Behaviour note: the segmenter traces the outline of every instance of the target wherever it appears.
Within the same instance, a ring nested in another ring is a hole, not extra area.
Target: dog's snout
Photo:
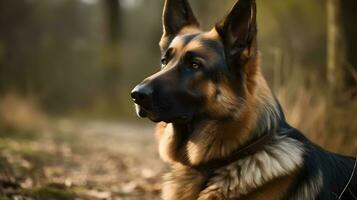
[[[131,96],[135,103],[146,108],[148,108],[149,107],[152,96],[153,91],[151,87],[149,85],[145,84],[140,84],[133,89],[131,93]]]

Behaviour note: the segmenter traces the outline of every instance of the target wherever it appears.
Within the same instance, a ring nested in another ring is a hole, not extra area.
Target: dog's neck
[[[277,129],[278,123],[276,119],[280,119],[280,115],[279,106],[267,86],[264,80],[260,80],[260,86],[255,92],[256,99],[254,99],[253,104],[247,105],[241,110],[238,117],[223,119],[200,119],[183,124],[177,123],[173,123],[166,127],[166,133],[162,135],[163,139],[160,143],[159,151],[162,158],[167,161],[172,162],[178,162],[190,166],[195,166],[215,159],[229,157],[235,151],[243,147],[249,143],[260,138],[261,136],[270,132],[274,133]],[[263,97],[268,97],[271,99],[259,99]],[[263,94],[264,92],[270,95]]]
[[[239,115],[230,119],[202,119],[185,124],[172,123],[163,128],[159,138],[159,151],[161,158],[171,164],[171,171],[164,177],[163,192],[164,199],[186,200],[191,199],[214,199],[217,195],[221,195],[219,199],[230,199],[231,191],[237,197],[248,194],[265,184],[287,174],[293,174],[302,164],[302,156],[303,150],[299,142],[278,134],[285,125],[285,120],[279,105],[268,88],[263,77],[254,93],[255,99],[250,99],[252,103],[239,110]],[[272,134],[269,142],[258,142],[259,147],[244,157],[232,156],[238,150],[261,139],[267,133]],[[285,189],[279,185],[277,189],[287,190],[294,179],[294,174],[286,178],[287,182],[283,182]],[[196,166],[206,165],[218,159],[223,162],[217,166],[200,168]],[[260,162],[263,157],[267,162]],[[228,164],[225,160],[230,160]]]

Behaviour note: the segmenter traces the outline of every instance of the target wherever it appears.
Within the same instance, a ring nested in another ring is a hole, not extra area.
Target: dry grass
[[[1,120],[0,125],[4,126],[8,129],[14,129],[24,131],[36,131],[40,130],[44,127],[46,123],[46,119],[45,115],[40,108],[40,107],[35,99],[30,97],[26,98],[20,96],[15,93],[10,92],[0,98],[0,118]]]
[[[29,137],[30,133],[20,133],[15,138],[13,134],[1,135],[0,140],[0,198],[11,199],[46,200],[116,200],[157,199],[161,188],[160,179],[162,167],[161,163],[153,152],[155,147],[149,146],[154,143],[147,138],[152,136],[145,133],[153,128],[134,125],[103,123],[92,122],[87,123],[67,121],[52,124],[51,128],[40,134],[36,134]],[[137,137],[146,138],[141,142],[133,142],[128,138],[122,141],[123,137]],[[137,153],[124,146],[135,147],[138,151]],[[145,156],[141,155],[145,152]]]
[[[357,120],[355,115],[357,106],[357,102],[350,102],[354,100],[344,98],[338,95],[337,99],[342,102],[331,106],[328,97],[326,93],[329,88],[320,81],[316,80],[309,81],[313,83],[310,88],[298,83],[310,82],[301,78],[299,81],[299,77],[304,77],[302,71],[296,72],[296,76],[289,80],[283,85],[279,87],[276,90],[277,97],[283,108],[288,122],[298,129],[314,142],[331,151],[344,154],[348,154],[352,156],[357,155]],[[336,129],[332,131],[331,127]]]
[[[325,144],[326,136],[326,128],[325,124],[326,108],[326,101],[319,95],[314,94],[311,92],[301,87],[296,89],[296,92],[292,94],[287,88],[280,88],[277,93],[277,97],[279,100],[283,108],[288,122],[293,126],[300,130],[313,141],[321,145]]]
[[[161,163],[154,152],[154,140],[149,132],[154,128],[120,122],[86,122],[70,120],[47,119],[34,99],[30,98],[23,98],[14,94],[9,94],[0,99],[0,200],[20,199],[27,200],[117,200],[158,199],[160,187],[160,176],[162,168]]]

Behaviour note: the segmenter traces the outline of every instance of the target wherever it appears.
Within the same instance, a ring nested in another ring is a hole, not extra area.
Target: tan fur
[[[293,139],[284,137],[276,136],[273,143],[253,155],[216,170],[213,177],[208,180],[206,176],[187,166],[182,165],[178,163],[172,165],[171,171],[165,177],[165,182],[163,188],[163,198],[166,200],[191,200],[195,199],[202,200],[209,200],[217,198],[221,200],[242,198],[245,197],[253,199],[258,199],[262,196],[268,196],[272,199],[281,199],[279,194],[283,194],[289,189],[290,185],[294,180],[295,175],[302,163],[303,145]],[[284,185],[277,186],[283,181]],[[203,185],[206,181],[207,185]]]
[[[323,185],[323,178],[322,171],[319,170],[317,174],[313,177],[310,179],[306,180],[303,186],[304,187],[300,187],[297,193],[297,195],[290,199],[294,200],[298,200],[302,199],[307,200],[315,200],[317,195],[320,191]]]
[[[272,123],[270,118],[263,119],[263,121],[258,121],[258,116],[264,113],[272,114],[277,106],[270,90],[260,72],[258,58],[247,63],[256,70],[247,73],[249,85],[244,89],[245,99],[237,97],[228,81],[223,81],[218,85],[209,82],[203,85],[201,89],[206,93],[208,99],[206,109],[210,112],[217,114],[228,115],[234,113],[234,120],[223,121],[217,120],[203,121],[188,138],[186,143],[181,144],[180,134],[175,134],[175,130],[171,124],[165,125],[161,124],[157,135],[159,143],[159,153],[162,159],[172,165],[172,171],[166,176],[163,191],[163,198],[166,200],[189,200],[194,199],[205,200],[213,199],[213,197],[220,199],[227,199],[230,190],[232,195],[238,197],[258,188],[263,186],[267,181],[272,181],[295,171],[300,166],[301,162],[300,157],[302,153],[297,144],[296,149],[293,153],[297,155],[295,159],[296,163],[291,165],[291,168],[283,168],[284,164],[279,161],[274,165],[276,169],[272,169],[271,174],[265,172],[267,177],[263,181],[258,184],[251,184],[247,182],[237,180],[237,183],[244,184],[236,188],[232,188],[230,179],[225,176],[225,168],[221,169],[223,174],[212,178],[204,191],[200,191],[204,182],[207,177],[194,170],[179,163],[184,163],[190,165],[197,165],[212,159],[226,157],[233,151],[243,145],[253,137],[252,132],[260,126],[267,126]],[[260,192],[262,195],[276,188],[275,183]],[[238,166],[233,166],[232,171],[234,171],[242,168]],[[294,146],[294,141],[288,146],[283,148],[290,148]],[[228,184],[224,183],[220,184],[220,180],[226,180]],[[219,95],[215,97],[217,90],[221,91]],[[284,162],[290,162],[295,163],[291,160],[285,160]],[[252,200],[258,196],[251,196]],[[286,158],[292,157],[289,153]],[[233,174],[233,177],[240,177]],[[280,116],[274,116],[275,119]],[[237,170],[235,173],[241,173]]]
[[[198,33],[202,31],[195,25],[187,25],[189,26],[182,27],[182,28],[178,34],[176,36],[184,35],[190,33]],[[164,30],[164,32],[161,39],[159,43],[160,48],[162,53],[169,45],[173,41],[170,41],[170,35],[168,35]]]
[[[196,200],[200,192],[200,188],[205,180],[204,176],[198,172],[192,169],[182,165],[178,163],[171,166],[171,172],[164,176],[164,182],[162,190],[162,196],[164,200]]]
[[[216,29],[214,28],[209,31],[203,34],[203,37],[207,39],[211,39],[213,40],[220,41],[220,37]]]
[[[276,137],[274,143],[264,148],[263,150],[220,169],[215,172],[215,176],[211,178],[206,188],[200,193],[200,200],[209,199],[218,195],[220,200],[221,199],[239,198],[250,193],[254,193],[257,188],[263,186],[271,181],[286,175],[291,174],[298,170],[302,163],[302,157],[303,149],[302,145],[298,142],[292,139],[281,137]]]
[[[156,135],[159,136],[158,148],[159,154],[162,160],[169,163],[173,163],[182,161],[181,159],[180,161],[181,155],[183,150],[178,148],[180,139],[179,140],[180,135],[179,134],[175,134],[172,124],[166,124],[164,129],[159,130]]]
[[[188,51],[191,50],[196,50],[203,51],[208,53],[207,57],[210,58],[211,55],[209,54],[212,52],[208,51],[207,52],[207,47],[202,44],[200,40],[194,40],[184,48]],[[211,31],[203,33],[200,36],[200,38],[208,40],[214,40],[219,42],[220,43],[221,43],[223,49],[223,45],[220,41],[220,38],[216,30],[217,29],[212,29]],[[215,56],[217,55],[213,55],[211,56]],[[197,32],[199,32],[198,29]],[[185,32],[186,34],[188,33],[186,32]],[[193,33],[195,33],[194,31]]]
[[[156,124],[155,133],[155,137],[157,142],[159,142],[162,136],[163,135],[166,128],[167,127],[167,123],[161,122]]]
[[[187,144],[187,155],[191,164],[196,165],[209,160],[228,156],[231,152],[247,141],[249,134],[255,126],[254,122],[256,117],[254,112],[252,111],[254,105],[246,103],[242,106],[240,100],[235,97],[227,86],[221,85],[221,97],[218,97],[218,102],[208,102],[208,109],[214,113],[222,113],[222,115],[234,113],[239,113],[239,118],[233,120],[223,121],[214,121],[204,122],[195,130]],[[242,109],[236,111],[236,107]]]
[[[182,156],[172,151],[185,152],[188,163],[195,165],[216,158],[226,157],[233,151],[243,144],[249,139],[250,133],[255,127],[256,118],[257,113],[253,111],[258,108],[254,103],[254,99],[249,94],[246,100],[238,100],[229,87],[223,83],[220,86],[221,94],[217,101],[217,99],[211,100],[215,102],[208,101],[207,109],[214,113],[231,114],[232,112],[237,114],[237,119],[225,121],[205,121],[201,123],[191,135],[186,145],[177,150],[174,131],[170,124],[166,136],[163,136],[159,144],[159,150],[161,157],[165,160],[174,160],[178,161]],[[211,93],[208,98],[213,99],[210,95],[213,95],[214,86],[208,84],[207,92]],[[241,110],[235,110],[238,106]],[[245,105],[243,107],[240,103]]]
[[[184,27],[180,30],[179,35],[191,34],[196,33],[197,33],[201,32],[200,28],[194,25],[189,25]]]
[[[264,79],[258,71],[254,80],[255,87],[252,94],[247,96],[243,105],[238,105],[241,109],[235,120],[226,122],[214,121],[203,122],[190,137],[184,146],[179,147],[177,141],[177,137],[171,124],[167,125],[159,141],[159,151],[162,158],[173,165],[171,173],[165,177],[166,182],[163,188],[163,198],[169,200],[186,200],[195,199],[199,196],[199,200],[206,200],[212,199],[214,195],[219,199],[227,199],[227,193],[221,191],[229,191],[230,184],[224,184],[219,184],[220,180],[226,180],[231,183],[232,180],[225,178],[224,173],[223,176],[213,177],[210,183],[204,191],[200,191],[202,185],[205,180],[205,176],[190,168],[179,164],[183,158],[188,159],[182,162],[187,162],[191,165],[196,165],[214,158],[220,158],[228,155],[251,138],[252,130],[258,126],[257,117],[260,112],[271,112],[268,110],[276,107],[273,97]],[[290,141],[287,146],[277,147],[277,149],[297,149],[290,153],[286,153],[285,160],[272,165],[276,169],[271,169],[271,175],[264,181],[273,181],[277,178],[294,172],[301,165],[302,151],[297,141]],[[223,107],[219,107],[220,104],[216,102],[211,102],[212,110],[218,112],[222,112],[224,106],[228,107],[228,104],[235,104],[239,102],[231,90],[228,84],[224,83],[220,86],[221,94],[226,100],[220,100]],[[264,183],[256,185],[249,186],[248,182],[243,181],[244,185],[237,189],[233,188],[232,193],[238,196],[245,194],[244,191],[248,192],[257,186],[265,188]],[[265,187],[269,189],[261,189],[260,196],[276,189],[275,184]],[[213,95],[216,86],[208,84],[206,89],[207,94]],[[297,163],[284,167],[284,163],[295,162]],[[280,138],[276,138],[277,143],[284,141]],[[265,160],[261,162],[268,162],[264,156],[259,158]],[[249,198],[256,199],[260,195],[256,196],[250,196]],[[269,149],[274,153],[274,145]],[[242,167],[235,167],[232,171],[240,169]],[[266,156],[271,155],[271,153],[262,153]],[[217,103],[216,108],[214,108],[214,103]],[[266,119],[268,125],[270,119]],[[234,175],[233,173],[233,177],[240,177]]]
[[[184,42],[181,36],[183,35],[179,35],[174,38],[169,47],[173,49],[175,52],[179,52],[175,55],[175,57],[179,57],[187,52],[196,52],[200,54],[200,55],[204,55],[204,58],[201,58],[201,61],[205,63],[215,63],[218,56],[212,49],[208,48],[203,44],[201,40],[193,40],[186,45],[184,47]],[[199,37],[202,39],[208,39],[214,37],[213,35],[208,35],[204,34]]]
[[[236,200],[263,200],[261,199],[268,200],[278,200],[283,199],[285,195],[289,192],[289,189],[292,185],[293,184],[296,177],[296,173],[292,173],[294,174],[287,175],[276,179],[258,188],[249,194],[242,197]]]
[[[260,113],[266,112],[270,109],[276,108],[275,102],[268,86],[258,70],[258,72],[254,74],[254,86],[259,85],[259,87],[250,90],[247,87],[245,92],[246,96],[245,99],[237,97],[232,90],[228,82],[223,81],[218,87],[211,83],[208,83],[205,90],[208,97],[207,106],[207,110],[216,115],[221,114],[222,116],[234,114],[235,118],[230,121],[215,121],[205,122],[198,128],[195,131],[190,138],[186,146],[187,154],[190,164],[195,165],[216,158],[226,157],[234,150],[248,141],[251,137],[251,133],[258,125],[257,118]],[[220,93],[215,99],[214,97],[216,89],[219,89]],[[259,62],[251,62],[255,64]]]
[[[252,200],[265,199],[269,200],[281,199],[295,179],[296,174],[302,164],[303,146],[300,142],[290,138],[275,135],[271,143],[256,153],[214,170],[213,176],[209,176],[193,168],[198,165],[214,159],[226,158],[234,151],[249,143],[267,130],[274,131],[279,117],[278,106],[271,91],[261,73],[256,41],[255,39],[251,45],[240,54],[240,59],[244,64],[242,71],[242,83],[233,83],[229,77],[222,77],[216,82],[205,78],[203,73],[199,72],[192,76],[188,85],[192,91],[198,91],[204,93],[204,101],[202,106],[203,114],[207,115],[207,119],[195,122],[195,126],[191,133],[183,133],[178,124],[171,124],[159,123],[156,134],[160,157],[170,165],[171,170],[164,178],[162,197],[166,200],[222,200],[245,199]],[[179,63],[185,53],[189,51],[199,53],[198,59],[203,55],[202,61],[212,65],[223,56],[224,47],[222,39],[215,28],[203,34],[196,23],[181,28],[181,29],[174,37],[165,33],[165,28],[160,44],[162,52],[169,47],[173,49],[172,58],[170,58],[170,64],[157,74],[161,76]],[[215,41],[222,47],[222,51],[215,51],[205,46],[201,39]],[[201,33],[194,39],[184,41],[182,36],[194,33]],[[237,84],[242,84],[237,95]]]

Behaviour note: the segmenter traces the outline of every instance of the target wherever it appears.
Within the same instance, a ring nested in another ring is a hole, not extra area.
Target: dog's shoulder
[[[308,140],[301,132],[293,128],[286,132],[287,137],[290,137],[303,143],[304,147],[303,165],[297,178],[295,185],[289,195],[293,199],[337,199],[346,187],[344,194],[342,199],[351,199],[356,198],[352,195],[357,195],[357,178],[356,171],[354,171],[356,158],[341,155],[329,152]],[[310,196],[314,194],[315,192],[316,196]]]

